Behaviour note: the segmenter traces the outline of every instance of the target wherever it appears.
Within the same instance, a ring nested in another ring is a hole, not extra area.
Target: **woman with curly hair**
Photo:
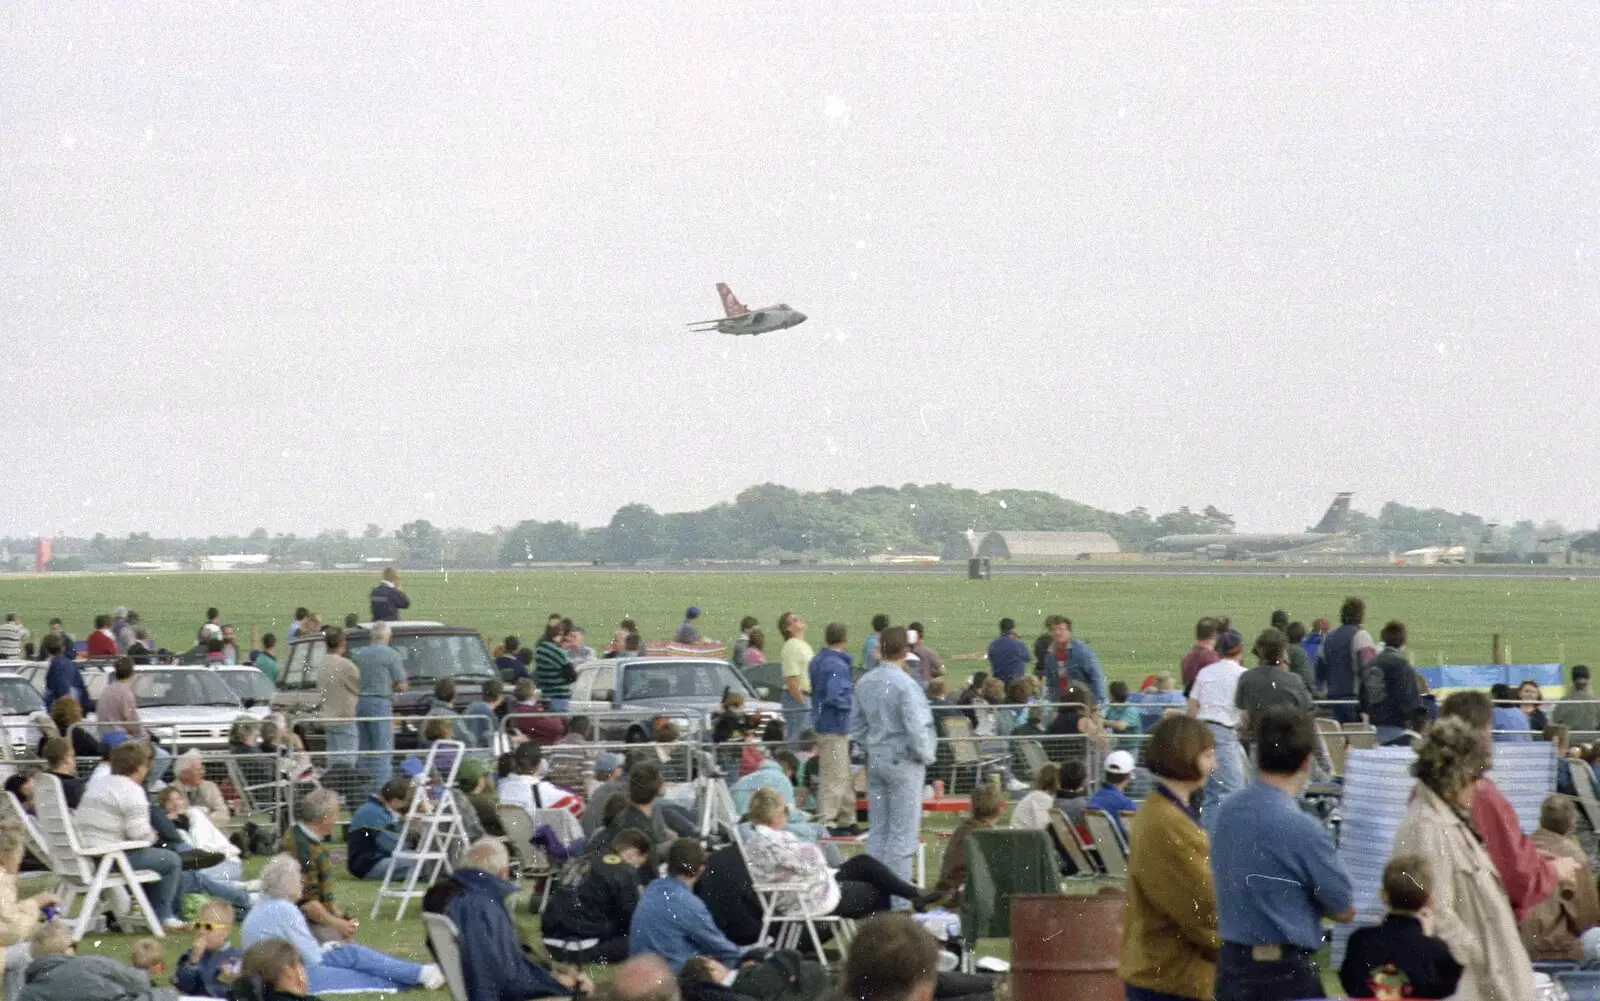
[[[1418,756],[1412,770],[1418,782],[1392,846],[1394,856],[1419,856],[1429,870],[1424,885],[1431,885],[1433,935],[1444,940],[1465,969],[1454,997],[1466,1001],[1519,1001],[1534,995],[1530,960],[1519,936],[1513,912],[1479,832],[1472,823],[1470,809],[1478,779],[1491,763],[1491,743],[1485,734],[1461,719],[1448,718],[1440,720],[1416,747]]]

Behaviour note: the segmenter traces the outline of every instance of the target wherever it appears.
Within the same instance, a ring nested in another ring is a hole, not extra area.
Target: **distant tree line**
[[[492,567],[566,561],[739,560],[799,558],[860,559],[879,554],[938,553],[950,539],[972,530],[1105,531],[1126,550],[1137,550],[1163,535],[1234,531],[1234,518],[1212,506],[1153,515],[1143,507],[1124,513],[1104,511],[1042,491],[1000,490],[983,492],[940,484],[805,492],[765,483],[743,491],[733,501],[690,512],[662,513],[634,502],[619,508],[605,526],[584,528],[572,522],[528,520],[493,530],[442,529],[420,518],[390,532],[373,523],[357,535],[341,529],[307,537],[256,530],[247,535],[168,539],[137,532],[126,537],[56,538],[54,567],[65,570],[169,560],[192,565],[208,554],[267,553],[275,565],[346,566],[379,559],[410,567]],[[1389,501],[1375,517],[1352,510],[1349,527],[1364,551],[1402,551],[1430,545],[1484,544],[1487,524],[1479,515],[1408,507]],[[1566,532],[1560,524],[1521,521],[1498,532],[1494,545],[1523,550]],[[33,539],[1,539],[14,570],[32,567]]]

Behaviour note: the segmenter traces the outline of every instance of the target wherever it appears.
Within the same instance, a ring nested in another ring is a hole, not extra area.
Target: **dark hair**
[[[1408,711],[1405,717],[1405,725],[1407,729],[1419,733],[1430,723],[1431,715],[1426,706],[1419,705]]]
[[[1125,703],[1129,695],[1127,683],[1119,680],[1111,682],[1108,686],[1108,692],[1111,702],[1116,703]]]
[[[22,787],[33,779],[32,773],[15,773],[7,778],[4,784],[4,790],[22,800]]]
[[[451,702],[455,699],[457,692],[454,680],[448,677],[437,679],[434,688],[434,698],[446,702]]]
[[[293,617],[294,621],[298,621],[304,619],[310,614],[308,609],[302,606],[296,608]]]
[[[659,763],[654,761],[646,761],[630,771],[628,777],[628,798],[631,803],[638,805],[650,803],[660,795],[663,783],[661,768]]]
[[[889,626],[890,622],[889,616],[885,614],[880,613],[873,616],[871,622],[872,630],[876,632],[880,632]]]
[[[1340,618],[1341,624],[1361,624],[1365,615],[1366,607],[1363,599],[1354,596],[1345,598],[1340,610]]]
[[[1589,680],[1591,676],[1589,666],[1582,664],[1577,664],[1571,670],[1571,676],[1573,681],[1584,680]]]
[[[575,734],[587,738],[592,734],[592,722],[588,716],[577,715],[570,718],[567,722],[567,730],[569,734]]]
[[[845,642],[847,638],[847,629],[845,624],[841,622],[830,622],[826,627],[824,636],[826,645],[830,646]]]
[[[614,795],[606,800],[602,813],[601,820],[602,826],[608,826],[630,806],[628,797]]]
[[[880,638],[879,651],[880,659],[892,661],[904,656],[909,647],[906,627],[890,626],[882,630]]]
[[[610,847],[613,852],[631,848],[649,856],[652,850],[653,846],[647,834],[637,828],[625,828],[612,837]],[[615,796],[608,803],[617,800]]]
[[[241,966],[241,974],[247,978],[257,978],[268,988],[277,988],[288,971],[303,964],[298,949],[291,943],[281,938],[268,938],[257,942],[244,951]]]
[[[674,876],[694,877],[703,869],[706,856],[703,848],[697,839],[684,837],[674,840],[668,850],[666,860],[668,874]]]
[[[714,960],[703,956],[694,956],[686,961],[679,972],[678,979],[680,985],[692,985],[702,983],[716,983],[717,979],[714,973]]]
[[[1390,910],[1412,912],[1418,911],[1427,906],[1431,898],[1431,891],[1428,866],[1423,858],[1417,855],[1395,855],[1390,858],[1383,871],[1382,884],[1386,903]]]
[[[1151,731],[1144,752],[1145,765],[1155,776],[1181,782],[1199,781],[1203,777],[1198,766],[1198,759],[1205,751],[1214,747],[1215,741],[1208,727],[1195,718],[1184,715],[1162,716]]]
[[[108,627],[112,621],[110,615],[100,614],[94,617],[93,624],[93,628],[98,629],[102,629]]]
[[[132,658],[128,656],[120,656],[115,663],[114,674],[116,679],[120,681],[125,681],[132,677],[134,673],[134,662]]]
[[[975,785],[970,797],[970,813],[974,820],[983,821],[995,819],[1003,812],[1005,800],[998,786],[988,782]]]
[[[491,702],[495,699],[501,697],[504,691],[503,682],[497,678],[492,678],[484,681],[481,687],[481,696],[484,701]]]
[[[629,631],[624,638],[624,651],[638,651],[643,649],[643,642],[641,634],[636,631]]]
[[[1003,635],[1008,633],[1015,629],[1015,621],[1008,617],[1000,619],[999,626],[999,632]]]
[[[340,627],[328,625],[324,627],[323,632],[326,645],[329,650],[335,650],[345,645],[345,637],[344,630]]]
[[[772,752],[772,758],[793,775],[799,775],[799,762],[797,756],[786,748],[781,748]]]
[[[919,641],[925,638],[926,629],[920,621],[912,621],[906,628],[910,631],[914,631],[918,633]]]
[[[745,632],[759,625],[759,620],[753,616],[747,615],[741,618],[739,625],[739,631]]]
[[[783,720],[773,719],[768,721],[762,732],[761,743],[780,743],[786,740],[786,729]]]
[[[44,744],[41,755],[50,767],[54,769],[64,761],[73,750],[70,740],[59,736],[48,739]]]
[[[225,645],[223,640],[219,637],[210,637],[206,643],[206,649],[208,653],[221,653]],[[331,650],[338,648],[336,644],[330,642],[327,647]]]
[[[273,633],[269,632],[264,634],[261,638],[262,650],[270,650],[277,644],[277,636]]]
[[[209,620],[216,618],[220,615],[218,608],[214,607],[208,607],[206,611],[206,619]]]
[[[64,642],[60,634],[47,634],[41,641],[41,650],[44,654],[51,655],[59,655],[64,653]]]
[[[938,976],[939,946],[932,935],[904,912],[879,913],[861,926],[847,957],[843,978],[844,992],[855,1001],[905,1001],[920,987],[933,983]]]
[[[1059,768],[1060,791],[1069,793],[1082,791],[1086,783],[1088,775],[1086,766],[1083,761],[1074,759],[1063,763]]]
[[[543,633],[545,639],[553,641],[558,640],[564,635],[566,630],[560,618],[548,622]]]
[[[515,654],[519,649],[521,645],[520,640],[516,635],[509,635],[505,637],[502,645],[507,654]]]
[[[1298,708],[1287,706],[1274,706],[1263,712],[1253,727],[1259,770],[1265,774],[1290,775],[1299,771],[1312,754],[1317,744],[1317,732],[1310,714]]]
[[[1047,630],[1058,624],[1065,625],[1070,632],[1072,628],[1072,622],[1068,617],[1059,614],[1055,614],[1048,617],[1045,621],[1045,625]]]
[[[408,777],[397,776],[390,779],[384,784],[379,793],[380,799],[385,801],[408,800],[411,793],[411,782]]]
[[[531,665],[534,661],[535,657],[534,652],[531,648],[523,647],[516,651],[515,656],[518,661],[525,666]]]
[[[1487,728],[1491,725],[1493,707],[1490,698],[1481,691],[1473,690],[1464,690],[1451,693],[1440,705],[1440,718],[1459,718],[1473,728],[1481,730]]]
[[[1380,639],[1385,645],[1396,648],[1404,647],[1407,642],[1407,630],[1404,624],[1396,620],[1392,620],[1383,627],[1380,633]]]
[[[512,752],[513,763],[517,771],[526,774],[531,774],[538,766],[542,759],[542,751],[539,745],[532,741],[525,741]]]
[[[1035,776],[1033,790],[1048,792],[1053,796],[1061,790],[1060,768],[1053,763],[1041,766]]]
[[[1255,653],[1262,663],[1276,665],[1285,661],[1288,643],[1286,638],[1277,628],[1269,628],[1261,633],[1255,643]]]

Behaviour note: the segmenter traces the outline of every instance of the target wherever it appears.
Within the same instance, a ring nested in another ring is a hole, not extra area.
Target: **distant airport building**
[[[1086,559],[1118,554],[1120,550],[1119,544],[1109,533],[1099,532],[993,531],[979,537],[971,553],[974,557],[1029,562],[1047,562]]]
[[[207,555],[201,558],[200,564],[202,571],[224,571],[265,566],[270,560],[270,554],[231,554],[229,555]]]

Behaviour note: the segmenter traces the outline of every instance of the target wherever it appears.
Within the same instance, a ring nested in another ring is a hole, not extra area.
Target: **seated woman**
[[[399,959],[355,943],[318,943],[298,905],[302,894],[301,867],[294,855],[282,854],[273,857],[260,872],[262,899],[250,910],[241,927],[241,943],[247,950],[259,943],[277,939],[289,942],[305,966],[309,991],[375,991],[401,989],[421,985],[435,991],[445,984],[440,968]]]
[[[1035,777],[1032,790],[1023,797],[1014,808],[1010,822],[1011,829],[1045,831],[1049,825],[1051,811],[1055,806],[1055,799],[1060,790],[1059,767],[1054,764],[1046,764],[1040,768]]]
[[[61,696],[50,707],[50,717],[59,735],[69,739],[74,753],[80,759],[98,759],[105,756],[100,740],[91,727],[73,727],[84,720],[83,711],[76,698],[71,696]],[[42,733],[37,750],[38,756],[42,757],[45,743],[53,734]]]
[[[311,994],[308,971],[299,953],[291,943],[281,939],[267,939],[246,950],[241,961],[241,975],[235,978],[230,987],[228,997],[234,1001],[317,1001]]]
[[[1005,801],[998,787],[990,783],[984,783],[977,786],[971,794],[969,818],[961,823],[953,832],[944,853],[936,889],[953,895],[952,907],[959,905],[959,895],[965,884],[967,872],[965,853],[965,843],[972,831],[992,829],[1003,811]]]
[[[798,888],[810,913],[857,919],[890,909],[894,896],[909,900],[920,910],[945,897],[941,891],[926,892],[898,877],[879,860],[863,853],[853,856],[836,870],[828,867],[819,846],[803,841],[786,830],[787,813],[781,798],[771,789],[760,789],[751,798],[746,849],[751,879],[757,884],[792,884]],[[777,905],[778,913],[792,913],[800,908],[795,894],[780,894]]]

